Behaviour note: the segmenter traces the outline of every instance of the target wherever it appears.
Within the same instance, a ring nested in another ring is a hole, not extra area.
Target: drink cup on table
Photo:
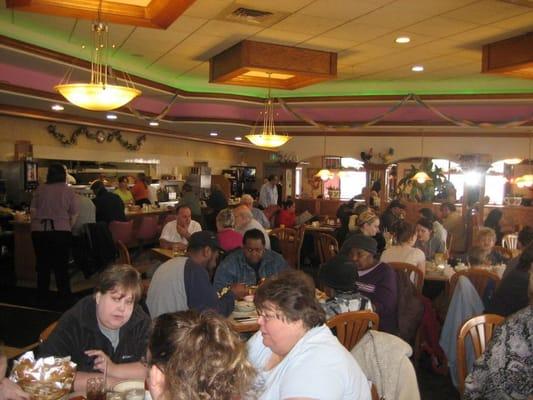
[[[86,394],[87,400],[106,400],[106,393],[104,379],[100,377],[95,377],[87,379],[86,390]]]
[[[178,243],[173,243],[172,246],[172,254],[174,257],[178,256],[179,252],[179,247]]]

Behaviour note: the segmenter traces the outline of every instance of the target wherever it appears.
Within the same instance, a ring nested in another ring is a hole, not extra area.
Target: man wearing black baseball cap
[[[164,313],[193,309],[200,311],[207,309],[214,309],[226,317],[233,311],[235,299],[241,298],[247,294],[247,288],[241,284],[232,285],[230,290],[223,296],[219,298],[209,279],[208,270],[216,267],[220,246],[215,233],[208,231],[201,231],[192,234],[188,242],[187,257],[175,257],[162,264],[156,271],[153,276],[148,290],[146,302],[152,319]]]
[[[340,255],[346,257],[355,263],[357,267],[358,276],[356,286],[361,293],[370,299],[380,318],[379,329],[389,333],[397,334],[398,330],[398,289],[396,273],[388,264],[376,261],[377,247],[377,243],[373,238],[362,235],[354,235],[345,241],[340,251]]]
[[[325,286],[326,292],[330,298],[326,302],[321,304],[325,312],[328,319],[337,314],[345,312],[365,310],[373,311],[371,301],[366,297],[360,294],[356,285],[358,277],[357,265],[350,259],[342,255],[338,255],[322,266],[319,274],[319,278]]]

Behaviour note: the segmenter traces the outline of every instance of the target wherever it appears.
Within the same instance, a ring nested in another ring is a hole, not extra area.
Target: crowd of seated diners
[[[415,367],[421,350],[428,352],[440,372],[455,374],[461,359],[448,348],[456,346],[456,334],[467,319],[483,314],[499,314],[504,318],[481,357],[467,361],[468,373],[456,380],[466,399],[526,399],[533,394],[533,280],[531,272],[533,260],[533,231],[528,226],[521,231],[513,260],[495,250],[496,234],[490,227],[481,227],[469,249],[460,235],[454,204],[442,204],[440,219],[431,209],[422,209],[418,221],[405,221],[405,205],[394,200],[381,216],[367,206],[342,209],[341,245],[337,254],[318,267],[314,278],[306,271],[290,268],[283,255],[270,248],[265,223],[291,228],[295,226],[294,203],[289,199],[278,214],[263,215],[265,221],[258,221],[254,213],[263,211],[243,196],[243,203],[234,209],[220,209],[215,218],[217,233],[202,229],[187,205],[176,208],[176,219],[162,227],[160,246],[186,251],[186,256],[170,258],[157,267],[145,291],[140,273],[132,265],[114,264],[101,271],[93,294],[83,298],[61,316],[53,330],[36,351],[39,357],[68,355],[78,367],[72,390],[84,395],[88,378],[104,377],[109,388],[124,380],[144,380],[152,399],[374,399],[420,399]],[[457,269],[442,287],[455,287],[448,295],[450,307],[442,326],[431,303],[413,273],[429,279],[438,262],[454,257],[468,262],[470,268]],[[252,303],[257,313],[257,331],[239,335],[233,315],[235,304],[243,299]],[[29,395],[8,378],[0,379],[0,399],[29,399]],[[469,277],[469,271],[486,271],[494,280],[479,288]],[[359,324],[360,337],[349,339],[345,324]],[[447,247],[447,234],[454,237],[456,253]],[[477,295],[471,310],[460,304]],[[135,199],[142,197],[144,185],[139,180]],[[493,269],[492,265],[506,263],[505,271]],[[0,373],[5,376],[5,359],[0,359]]]

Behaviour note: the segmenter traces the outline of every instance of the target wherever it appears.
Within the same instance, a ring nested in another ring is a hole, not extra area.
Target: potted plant
[[[403,198],[413,202],[432,202],[436,197],[445,198],[449,183],[441,168],[435,165],[429,160],[424,160],[418,169],[413,165],[411,165],[411,169],[407,171],[406,175],[399,182],[396,191],[396,197]],[[418,172],[425,172],[431,179],[424,182],[420,183],[412,179]]]

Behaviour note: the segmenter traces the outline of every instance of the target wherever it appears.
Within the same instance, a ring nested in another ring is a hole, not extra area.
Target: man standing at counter
[[[197,222],[192,220],[191,209],[186,205],[177,206],[176,214],[177,212],[177,219],[169,222],[163,228],[160,238],[160,246],[164,248],[172,248],[176,246],[178,250],[184,251],[187,247],[189,239],[193,233],[198,232],[202,230],[201,225]]]
[[[126,218],[123,203],[119,196],[108,191],[102,181],[98,180],[91,185],[91,189],[95,195],[94,202],[96,209],[96,222],[104,222],[108,224],[113,221],[126,221]]]

